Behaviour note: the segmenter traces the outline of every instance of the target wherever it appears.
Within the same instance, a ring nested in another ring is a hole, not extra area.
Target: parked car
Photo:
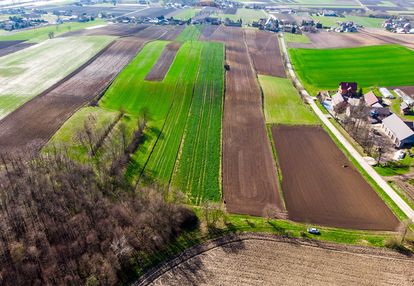
[[[402,160],[405,156],[406,154],[404,150],[399,150],[395,153],[394,158],[394,160]]]
[[[319,230],[319,229],[312,227],[307,229],[308,233],[312,234],[319,235],[321,234]]]

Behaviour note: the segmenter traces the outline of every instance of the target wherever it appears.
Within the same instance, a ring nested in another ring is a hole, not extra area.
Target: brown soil
[[[153,66],[148,74],[146,75],[145,80],[154,81],[159,81],[163,80],[169,69],[175,57],[175,56],[181,45],[181,43],[177,42],[172,42],[165,47],[161,55]]]
[[[341,33],[322,31],[315,33],[305,33],[310,39],[312,43],[311,44],[297,43],[289,43],[289,47],[294,48],[343,48],[365,46],[391,44],[399,44],[410,48],[414,48],[414,35],[405,35],[395,34],[379,29],[362,29],[356,33]]]
[[[290,126],[273,126],[272,132],[282,172],[282,188],[289,217],[291,220],[315,224],[337,227],[373,230],[395,230],[398,226],[399,222],[390,210],[339,149],[324,130],[320,127]]]
[[[398,88],[403,91],[407,94],[413,97],[414,97],[414,86],[402,86],[398,87]]]
[[[286,77],[286,75],[279,47],[279,44],[277,34],[273,33],[270,33],[258,30],[249,29],[245,29],[245,37],[249,52],[253,62],[253,65],[257,73],[263,75],[267,75],[281,77]]]
[[[219,25],[205,25],[203,29],[202,30],[202,34],[200,38],[201,39],[207,39],[212,36],[212,35],[219,27]]]
[[[178,26],[169,26],[165,28],[168,29],[168,32],[163,35],[160,39],[160,40],[173,41],[177,38],[178,35],[183,31],[186,26],[182,25]]]
[[[95,98],[104,92],[111,82],[122,69],[130,62],[145,43],[150,40],[156,39],[162,36],[166,31],[163,27],[156,26],[145,29],[135,36],[122,38],[118,39],[73,73],[38,96],[28,102],[0,121],[0,150],[6,153],[16,151],[23,155],[25,148],[36,151],[43,146],[58,129],[75,111]]]
[[[414,285],[414,260],[390,251],[366,247],[347,246],[328,243],[295,239],[284,239],[276,236],[251,234],[232,238],[221,238],[189,249],[176,258],[154,269],[145,275],[133,286],[144,285],[285,285],[399,285],[403,286]]]
[[[120,36],[127,36],[135,34],[150,26],[146,24],[133,25],[129,24],[113,24],[111,25],[106,25],[106,26],[94,29],[83,29],[62,34],[60,37],[77,36],[92,36],[99,35]]]
[[[226,72],[226,89],[224,107],[223,134],[223,158],[222,169],[224,198],[228,212],[255,215],[265,215],[266,210],[269,206],[281,210],[283,209],[278,190],[277,175],[270,144],[266,132],[262,110],[261,94],[256,77],[250,62],[246,44],[243,40],[243,29],[220,26],[209,39],[226,42],[226,60],[231,69]]]
[[[24,41],[0,41],[0,57],[10,54],[28,47],[34,45],[34,43],[24,43]]]

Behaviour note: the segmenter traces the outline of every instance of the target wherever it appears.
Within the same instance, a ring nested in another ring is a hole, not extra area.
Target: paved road
[[[316,114],[351,155],[370,176],[408,217],[414,221],[414,211],[386,182],[365,160],[357,151],[348,141],[336,128],[322,112],[316,104],[314,100],[304,88],[298,79],[292,66],[287,50],[284,38],[282,33],[281,44],[283,54],[284,53],[287,65],[288,71],[291,77],[302,94],[307,100],[310,105]]]

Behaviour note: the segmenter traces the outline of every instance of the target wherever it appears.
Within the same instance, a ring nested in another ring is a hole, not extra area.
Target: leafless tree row
[[[0,156],[0,285],[113,285],[128,279],[130,274],[142,268],[148,263],[147,257],[164,246],[187,226],[196,223],[196,217],[191,211],[175,203],[166,202],[162,193],[148,188],[136,190],[125,177],[124,172],[115,171],[123,166],[93,161],[83,163],[73,160],[65,148],[53,148],[47,152],[28,158]],[[104,143],[110,148],[113,144],[112,162],[125,162],[125,157],[135,150],[146,124],[141,120],[130,144],[117,143]],[[95,146],[97,137],[92,129],[85,128],[84,133],[89,132],[88,146]],[[126,146],[124,150],[118,146]]]

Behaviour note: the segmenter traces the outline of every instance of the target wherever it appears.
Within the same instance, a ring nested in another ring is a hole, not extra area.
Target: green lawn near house
[[[266,18],[268,17],[267,13],[263,10],[250,9],[242,8],[238,8],[236,14],[227,14],[217,13],[213,15],[216,17],[220,17],[223,21],[226,17],[234,21],[236,21],[240,19],[242,20],[243,25],[251,24],[253,21],[257,21],[261,18]]]
[[[314,96],[320,90],[331,90],[336,89],[339,83],[343,81],[357,82],[360,87],[383,86],[396,86],[411,85],[414,77],[414,51],[398,45],[381,45],[379,46],[373,46],[353,48],[329,49],[289,49],[289,53],[294,67],[302,83],[309,92]]]
[[[283,35],[286,41],[286,42],[299,43],[311,43],[310,39],[304,34],[300,34],[284,33]]]
[[[298,92],[294,87],[289,79],[260,75],[259,76],[259,82],[262,88],[264,96],[264,107],[266,123],[271,124],[303,125],[309,125],[319,124],[319,120],[313,113],[308,106],[304,104]]]

